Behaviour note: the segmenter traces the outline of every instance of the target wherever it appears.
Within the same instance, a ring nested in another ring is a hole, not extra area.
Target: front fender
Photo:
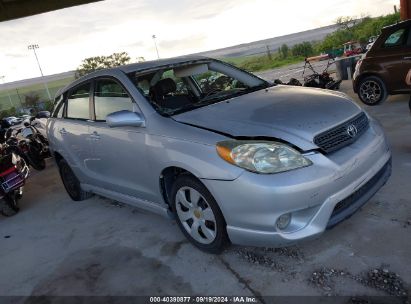
[[[215,145],[200,143],[192,141],[166,137],[155,136],[151,136],[148,140],[148,146],[151,166],[160,174],[165,168],[172,167],[178,167],[190,172],[199,178],[204,179],[233,180],[237,178],[244,170],[229,163],[220,158],[216,151]]]

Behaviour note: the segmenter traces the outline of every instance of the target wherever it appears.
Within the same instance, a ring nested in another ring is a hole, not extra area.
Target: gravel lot
[[[333,303],[371,303],[404,302],[411,294],[411,188],[411,117],[408,110],[408,96],[394,96],[381,106],[367,109],[382,122],[393,150],[393,175],[387,184],[359,211],[349,219],[325,233],[318,239],[281,249],[232,247],[219,256],[205,254],[192,247],[185,239],[174,222],[97,196],[82,202],[74,202],[70,200],[64,189],[53,161],[48,161],[48,168],[42,172],[33,172],[27,184],[21,204],[21,212],[12,218],[0,217],[0,295],[28,296],[33,295],[152,295],[164,294],[195,295],[232,295],[267,296],[305,295],[316,296],[336,295],[349,297],[333,297]],[[352,95],[350,81],[342,83],[342,91]],[[403,296],[404,299],[380,297],[392,295]],[[21,298],[12,298],[13,303],[26,301]],[[366,300],[361,297],[369,295],[378,297]],[[263,302],[269,302],[274,298],[266,298]]]

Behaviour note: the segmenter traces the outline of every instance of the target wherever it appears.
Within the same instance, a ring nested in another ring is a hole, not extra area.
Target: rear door
[[[383,67],[387,72],[386,82],[391,91],[401,91],[410,89],[405,84],[405,78],[408,71],[411,67],[411,42],[409,36],[411,34],[409,28],[405,27],[396,30],[388,35],[381,47],[380,54]]]
[[[71,89],[65,97],[64,105],[60,109],[56,109],[55,117],[49,126],[54,142],[52,146],[59,147],[60,152],[82,182],[89,182],[91,172],[89,169],[89,164],[92,156],[91,151],[89,134],[90,114],[91,93],[92,91],[91,82],[86,82]],[[60,114],[62,118],[58,117]]]
[[[110,128],[106,123],[106,116],[111,113],[122,110],[141,112],[123,85],[118,80],[111,78],[96,78],[94,85],[94,121],[90,126],[90,136],[92,137],[93,159],[90,163],[90,167],[96,179],[94,183],[96,186],[120,193],[133,196],[153,202],[156,196],[153,185],[150,185],[146,176],[150,169],[146,159],[146,129],[142,127],[122,127]]]

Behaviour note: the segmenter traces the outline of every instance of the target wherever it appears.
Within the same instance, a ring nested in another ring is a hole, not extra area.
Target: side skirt
[[[132,206],[145,210],[155,213],[167,218],[174,218],[172,212],[166,207],[164,207],[156,203],[134,197],[105,189],[88,184],[81,184],[81,188],[85,191],[97,194]]]

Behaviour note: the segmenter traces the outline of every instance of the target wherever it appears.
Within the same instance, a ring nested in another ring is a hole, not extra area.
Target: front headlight
[[[310,160],[306,158],[297,151],[284,143],[265,141],[240,141],[232,140],[228,141],[218,142],[216,146],[217,152],[219,156],[228,162],[249,171],[268,174],[282,172],[308,166],[312,164]]]

